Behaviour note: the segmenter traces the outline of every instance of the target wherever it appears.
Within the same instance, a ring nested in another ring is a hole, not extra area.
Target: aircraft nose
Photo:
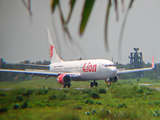
[[[111,70],[114,76],[117,72],[117,68],[116,67],[112,67]]]

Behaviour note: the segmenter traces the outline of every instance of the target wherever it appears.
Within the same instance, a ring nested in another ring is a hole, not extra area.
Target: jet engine
[[[116,75],[115,77],[110,79],[112,83],[113,82],[116,82],[118,80],[118,76]]]
[[[61,84],[69,84],[71,82],[71,78],[70,75],[64,74],[62,74],[58,76],[57,81]]]

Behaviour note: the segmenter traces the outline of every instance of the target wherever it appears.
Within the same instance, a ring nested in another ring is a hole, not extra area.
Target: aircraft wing
[[[127,73],[139,72],[152,70],[155,68],[150,67],[152,68],[143,68],[135,69],[121,70],[118,69],[117,71],[117,75],[119,75]]]
[[[45,65],[33,64],[25,64],[21,63],[16,65],[24,65],[29,66],[40,67],[44,67],[49,68],[50,66],[49,65]]]
[[[63,73],[57,72],[53,72],[49,70],[45,70],[35,69],[27,69],[23,70],[9,69],[0,69],[0,72],[6,72],[21,73],[28,74],[42,76],[47,76],[45,75],[52,76],[57,76],[61,74],[63,74]],[[66,74],[67,74],[74,78],[82,76],[78,73],[64,73]]]
[[[117,71],[117,75],[119,75],[127,73],[139,72],[153,70],[155,67],[154,61],[154,57],[153,55],[152,62],[152,66],[147,68],[142,68],[134,69],[122,70],[118,69]]]
[[[41,75],[47,75],[54,76],[58,76],[58,73],[49,71],[50,70],[41,70],[29,69],[23,70],[9,69],[0,69],[0,72],[7,72],[20,73],[28,74]]]

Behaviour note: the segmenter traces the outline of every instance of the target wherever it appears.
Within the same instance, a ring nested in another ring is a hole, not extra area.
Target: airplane
[[[115,65],[112,61],[104,59],[93,59],[83,60],[67,61],[63,61],[59,56],[56,51],[55,45],[54,45],[51,33],[49,28],[47,28],[47,36],[49,44],[49,52],[51,64],[46,66],[47,65],[40,65],[41,67],[47,67],[50,69],[49,70],[29,69],[22,70],[8,69],[0,69],[0,72],[13,72],[18,73],[31,74],[32,77],[37,75],[41,76],[45,76],[45,80],[50,77],[57,77],[57,81],[61,84],[63,84],[63,86],[65,89],[68,85],[68,89],[71,85],[71,81],[87,81],[92,80],[94,81],[90,83],[90,87],[96,86],[97,87],[98,85],[97,80],[105,80],[106,83],[107,81],[110,86],[111,82],[116,82],[118,79],[118,75],[129,73],[145,71],[153,70],[155,67],[154,61],[154,57],[153,55],[152,62],[152,66],[147,68],[132,69],[126,70],[121,70],[117,69]],[[35,66],[39,66],[39,65],[35,65]]]

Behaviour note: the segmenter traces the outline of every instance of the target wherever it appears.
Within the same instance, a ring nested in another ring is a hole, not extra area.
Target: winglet
[[[154,57],[153,55],[152,60],[152,66],[150,67],[155,68]]]

